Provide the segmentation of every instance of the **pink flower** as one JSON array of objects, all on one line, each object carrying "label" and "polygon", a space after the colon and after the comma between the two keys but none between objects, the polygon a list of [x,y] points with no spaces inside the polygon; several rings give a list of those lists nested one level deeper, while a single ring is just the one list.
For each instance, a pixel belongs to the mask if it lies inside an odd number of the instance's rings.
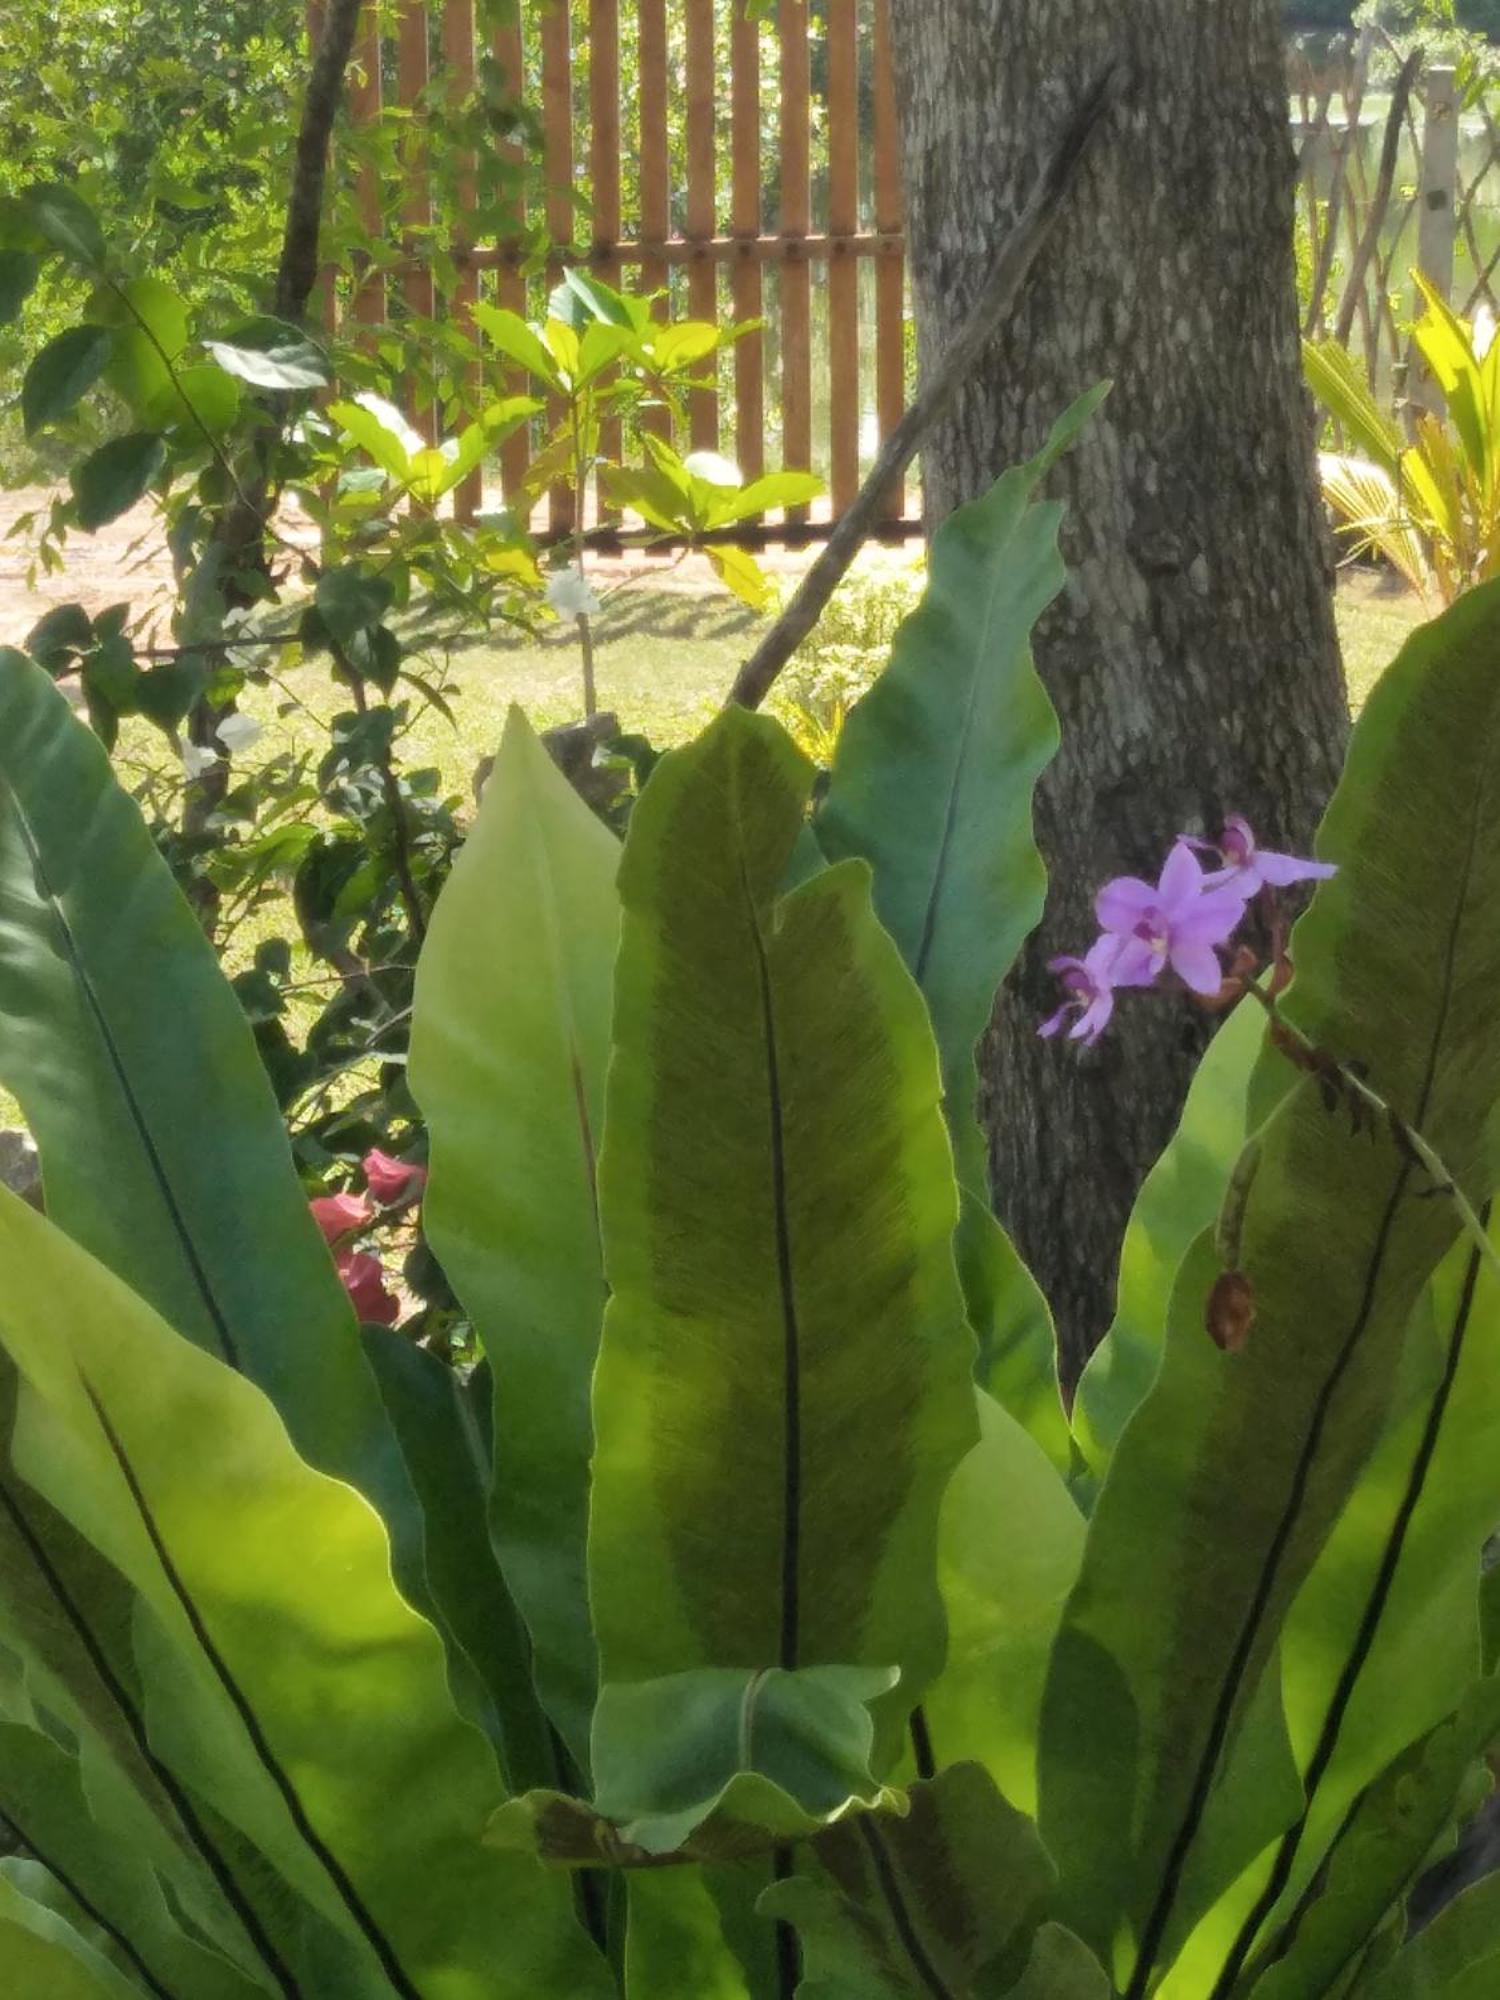
[{"label": "pink flower", "polygon": [[332,1246],[368,1227],[374,1219],[374,1210],[363,1195],[341,1193],[313,1199],[310,1204],[311,1212],[326,1241]]},{"label": "pink flower", "polygon": [[386,1288],[384,1269],[378,1259],[368,1253],[345,1250],[337,1253],[335,1260],[339,1276],[362,1323],[391,1326],[395,1324],[400,1314],[399,1300]]},{"label": "pink flower", "polygon": [[1203,995],[1217,994],[1225,976],[1215,948],[1227,942],[1243,918],[1247,895],[1238,882],[1207,877],[1186,842],[1176,843],[1156,886],[1134,877],[1121,877],[1105,885],[1096,898],[1096,912],[1103,931],[1122,942],[1144,945],[1149,972],[1142,978],[1132,965],[1130,978],[1113,977],[1112,984],[1149,984],[1169,966],[1191,990]]},{"label": "pink flower", "polygon": [[[1260,849],[1248,820],[1238,814],[1228,817],[1216,849],[1226,865],[1206,878],[1210,888],[1232,884],[1247,900],[1265,886],[1284,887],[1303,881],[1329,879],[1338,872],[1334,865]],[[1192,845],[1203,851],[1214,851],[1207,843],[1192,841]]]},{"label": "pink flower", "polygon": [[388,1206],[416,1196],[426,1184],[428,1170],[420,1164],[401,1161],[378,1149],[373,1149],[363,1158],[362,1165],[369,1191],[382,1206]]},{"label": "pink flower", "polygon": [[1051,1038],[1061,1032],[1070,1015],[1077,1014],[1068,1037],[1091,1046],[1109,1025],[1115,1006],[1115,991],[1118,987],[1149,983],[1155,975],[1145,946],[1108,933],[1097,940],[1083,959],[1066,955],[1050,959],[1048,969],[1058,975],[1068,996],[1058,1011],[1037,1030],[1042,1038]]}]

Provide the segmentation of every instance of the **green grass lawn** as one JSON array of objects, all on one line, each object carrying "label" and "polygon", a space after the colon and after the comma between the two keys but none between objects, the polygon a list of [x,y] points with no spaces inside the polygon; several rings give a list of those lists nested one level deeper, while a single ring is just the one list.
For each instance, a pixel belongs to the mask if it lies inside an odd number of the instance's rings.
[{"label": "green grass lawn", "polygon": [[[683,741],[704,725],[722,703],[737,670],[765,627],[758,616],[723,598],[645,586],[621,594],[601,623],[596,666],[600,706],[617,713],[622,726],[663,745]],[[431,708],[413,718],[402,752],[407,765],[437,765],[448,787],[467,794],[477,760],[495,749],[509,705],[519,703],[540,729],[575,720],[581,712],[579,654],[572,636],[560,629],[539,642],[515,635],[460,647],[432,663],[454,721]],[[1358,710],[1377,677],[1424,614],[1419,600],[1362,572],[1349,572],[1339,592],[1338,616],[1353,709]],[[287,706],[285,690],[254,690],[243,705],[269,728],[264,743],[280,748],[307,732],[307,718],[277,713]],[[321,663],[313,662],[293,675],[286,688],[315,713],[327,714],[338,702]],[[131,738],[131,755],[159,763],[164,753],[159,735],[138,731]],[[407,643],[420,644],[420,631],[408,628]]]},{"label": "green grass lawn", "polygon": [[[712,717],[762,627],[759,618],[725,599],[644,586],[615,601],[601,635],[596,666],[601,705],[616,712],[622,725],[664,745],[683,740]],[[495,748],[510,704],[519,703],[540,728],[576,719],[581,710],[577,646],[562,632],[540,641],[500,639],[466,647],[432,662],[432,677],[441,684],[453,721],[430,707],[414,717],[401,753],[408,766],[436,765],[446,788],[468,799],[476,763]],[[1356,711],[1423,611],[1415,599],[1363,574],[1350,573],[1339,592],[1338,612],[1352,704]],[[310,716],[326,715],[341,703],[321,663],[312,662],[279,687],[250,690],[243,705],[267,726],[253,757],[317,741]],[[122,731],[120,766],[127,780],[173,763],[162,737],[142,724]],[[248,962],[258,938],[294,928],[275,902],[258,911],[238,930],[228,956],[233,965]],[[0,1125],[16,1121],[16,1107],[0,1092]]]}]

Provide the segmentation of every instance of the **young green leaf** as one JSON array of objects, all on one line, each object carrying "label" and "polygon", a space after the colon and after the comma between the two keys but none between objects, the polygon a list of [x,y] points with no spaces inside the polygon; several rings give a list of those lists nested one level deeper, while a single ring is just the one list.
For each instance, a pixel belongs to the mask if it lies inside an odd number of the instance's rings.
[{"label": "young green leaf", "polygon": [[1177,1272],[1199,1234],[1214,1223],[1247,1138],[1249,1080],[1266,1038],[1264,1015],[1248,1001],[1225,1021],[1196,1071],[1177,1132],[1148,1177],[1134,1207],[1122,1249],[1115,1318],[1079,1381],[1072,1418],[1074,1435],[1094,1478],[1102,1478],[1124,1427],[1148,1393],[1160,1363],[1169,1302]]},{"label": "young green leaf", "polygon": [[42,239],[86,271],[95,273],[103,267],[106,252],[103,234],[98,218],[76,190],[64,183],[37,184],[23,190],[18,200],[22,217]]},{"label": "young green leaf", "polygon": [[561,382],[555,362],[534,330],[515,311],[495,307],[483,301],[473,307],[473,320],[502,356],[518,365],[549,389],[560,390]]},{"label": "young green leaf", "polygon": [[1086,1525],[1060,1473],[1038,1442],[1000,1404],[979,1391],[980,1441],[959,1466],[943,1501],[938,1563],[949,1635],[945,1670],[924,1699],[923,1712],[931,1754],[939,1767],[962,1760],[980,1762],[1015,1807],[1036,1812],[1038,1727],[1051,1647],[1082,1559]]},{"label": "young green leaf", "polygon": [[[1062,418],[1040,458],[1003,476],[987,496],[950,516],[934,538],[928,594],[898,635],[889,666],[846,723],[816,831],[830,858],[860,855],[874,868],[876,909],[927,999],[942,1063],[946,1110],[962,1189],[976,1214],[988,1210],[988,1160],[976,1113],[975,1047],[990,1018],[998,987],[1040,914],[1046,879],[1032,830],[1033,789],[1057,750],[1057,722],[1031,660],[1030,631],[1065,581],[1057,541],[1062,509],[1033,498],[1047,471],[1103,398],[1098,390]],[[991,1229],[980,1218],[959,1237],[960,1266],[979,1344],[981,1380],[1041,1437],[1059,1464],[1067,1465],[1069,1448],[1055,1376],[1051,1326],[1022,1286],[1022,1311],[1015,1310],[996,1284],[1004,1276]],[[1020,1348],[1002,1346],[996,1327],[1014,1326]]]},{"label": "young green leaf", "polygon": [[791,1672],[703,1669],[655,1681],[602,1688],[594,1723],[595,1804],[599,1813],[615,1823],[625,1843],[653,1855],[734,1847],[746,1833],[765,1847],[778,1838],[802,1837],[860,1805],[874,1806],[883,1794],[869,1772],[875,1733],[868,1705],[892,1688],[895,1670],[822,1667]]},{"label": "young green leaf", "polygon": [[868,871],[858,863],[825,870],[778,903],[777,894],[801,826],[812,771],[774,722],[735,711],[657,766],[633,817],[620,879],[625,910],[600,1188],[610,1300],[594,1390],[596,1445],[589,1580],[605,1680],[649,1680],[703,1666],[899,1666],[900,1688],[882,1707],[877,1771],[888,1767],[902,1721],[940,1665],[944,1636],[934,1567],[938,1505],[951,1473],[975,1436],[971,1346],[950,1255],[956,1206],[932,1040],[918,994],[870,906]]},{"label": "young green leaf", "polygon": [[74,467],[69,474],[79,525],[90,533],[118,518],[142,499],[166,463],[166,442],[156,433],[134,432],[107,442]]},{"label": "young green leaf", "polygon": [[84,323],[55,336],[30,362],[22,382],[21,407],[25,431],[29,437],[44,426],[66,417],[105,371],[115,347],[115,334],[108,328]]},{"label": "young green leaf", "polygon": [[587,1771],[596,1671],[585,1567],[592,1428],[589,1397],[605,1301],[595,1179],[603,1116],[619,906],[615,885],[619,845],[569,786],[518,709],[512,710],[475,826],[438,901],[418,970],[408,1078],[431,1134],[431,1175],[423,1219],[433,1245],[477,1329],[495,1373],[495,1467],[491,1527],[510,1590],[532,1636],[539,1692],[581,1771]]},{"label": "young green leaf", "polygon": [[272,317],[260,316],[243,323],[223,338],[203,341],[206,349],[224,370],[257,388],[285,393],[306,392],[325,387],[332,378],[331,364],[324,350],[296,327]]},{"label": "young green leaf", "polygon": [[6,326],[17,317],[34,288],[40,273],[40,260],[32,253],[19,249],[0,249],[0,326]]}]

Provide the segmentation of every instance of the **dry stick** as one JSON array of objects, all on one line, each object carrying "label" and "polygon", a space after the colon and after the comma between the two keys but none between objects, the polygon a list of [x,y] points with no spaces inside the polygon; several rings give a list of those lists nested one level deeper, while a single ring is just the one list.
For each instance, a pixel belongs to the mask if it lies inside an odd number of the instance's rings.
[{"label": "dry stick", "polygon": [[947,414],[996,332],[1014,311],[1099,124],[1120,91],[1122,71],[1112,62],[1094,83],[1060,137],[1018,221],[1004,245],[980,299],[908,411],[886,441],[872,471],[779,619],[737,676],[728,703],[756,709],[801,643],[811,632],[865,540],[879,524],[885,493],[909,466],[935,425]]},{"label": "dry stick", "polygon": [[1425,50],[1418,48],[1407,58],[1397,79],[1389,113],[1375,193],[1362,237],[1355,253],[1335,324],[1334,337],[1340,346],[1348,346],[1369,265],[1376,252],[1393,193],[1403,128],[1409,102],[1425,60]]}]

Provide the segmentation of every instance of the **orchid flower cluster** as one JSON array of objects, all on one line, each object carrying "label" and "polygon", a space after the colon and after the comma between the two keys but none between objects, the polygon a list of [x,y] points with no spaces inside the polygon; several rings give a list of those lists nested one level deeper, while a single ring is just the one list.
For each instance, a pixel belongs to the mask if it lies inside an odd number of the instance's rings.
[{"label": "orchid flower cluster", "polygon": [[[1257,895],[1302,882],[1326,879],[1337,873],[1331,864],[1261,849],[1247,820],[1231,815],[1216,845],[1179,835],[1155,885],[1136,877],[1116,877],[1099,891],[1094,905],[1102,933],[1082,958],[1063,954],[1048,962],[1068,997],[1037,1032],[1047,1039],[1067,1029],[1069,1038],[1091,1046],[1110,1024],[1120,990],[1154,987],[1173,977],[1204,999],[1218,996],[1227,974],[1218,952],[1230,943]],[[1205,867],[1198,855],[1216,856],[1217,867]]]},{"label": "orchid flower cluster", "polygon": [[346,1191],[313,1199],[309,1207],[333,1254],[338,1274],[362,1322],[393,1326],[402,1314],[400,1300],[387,1288],[383,1263],[369,1250],[355,1247],[358,1240],[378,1221],[389,1220],[420,1200],[428,1176],[421,1164],[399,1160],[378,1149],[372,1149],[361,1163],[367,1186],[363,1192]]}]

